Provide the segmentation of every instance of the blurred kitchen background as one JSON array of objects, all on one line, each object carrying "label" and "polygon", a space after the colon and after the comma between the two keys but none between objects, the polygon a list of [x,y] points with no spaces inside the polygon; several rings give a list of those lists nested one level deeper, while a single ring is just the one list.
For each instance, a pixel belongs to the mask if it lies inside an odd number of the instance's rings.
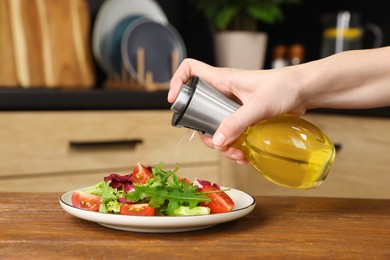
[{"label": "blurred kitchen background", "polygon": [[[379,26],[383,33],[383,40],[380,46],[386,46],[390,44],[390,23],[388,19],[387,10],[390,10],[390,2],[376,0],[372,1],[360,0],[348,0],[342,1],[332,0],[324,2],[306,0],[302,0],[297,4],[284,4],[281,6],[283,13],[283,20],[271,24],[259,21],[257,22],[259,30],[267,33],[268,39],[266,46],[266,51],[263,68],[267,69],[272,67],[274,48],[280,45],[289,46],[296,44],[300,45],[304,48],[303,61],[311,61],[320,58],[321,54],[321,43],[324,29],[324,24],[321,17],[325,14],[334,13],[345,10],[358,13],[361,19],[361,24],[373,23]],[[193,58],[200,60],[213,65],[218,65],[215,60],[215,51],[213,47],[213,37],[209,24],[200,11],[195,8],[192,0],[156,0],[165,13],[170,23],[177,29],[184,41],[187,51],[187,56]],[[99,8],[104,0],[89,0],[91,11],[91,17],[93,21]],[[363,38],[363,48],[369,48],[375,40],[373,33],[367,33]],[[97,68],[97,84],[99,87],[106,76]]]},{"label": "blurred kitchen background", "polygon": [[[266,32],[268,36],[267,48],[265,57],[264,68],[271,68],[273,57],[272,53],[274,47],[281,44],[286,45],[299,44],[303,46],[304,50],[304,61],[311,61],[320,58],[320,52],[322,36],[324,25],[321,18],[324,14],[347,10],[360,13],[362,24],[371,23],[377,24],[383,31],[383,39],[382,46],[386,46],[390,44],[390,22],[388,18],[388,10],[390,10],[390,2],[377,0],[370,1],[362,0],[345,0],[343,1],[331,0],[324,2],[306,0],[302,0],[299,4],[282,5],[284,16],[283,20],[272,24],[262,22],[258,22],[259,26],[259,30]],[[195,9],[192,0],[156,0],[164,11],[169,21],[178,31],[183,39],[187,49],[187,57],[194,58],[216,66],[213,44],[212,34],[208,23],[200,11]],[[91,11],[91,16],[93,20],[101,4],[105,0],[89,0]],[[364,46],[371,46],[374,40],[372,34],[368,33],[364,40]],[[103,80],[104,75],[98,70],[98,84]]]},{"label": "blurred kitchen background", "polygon": [[[241,59],[251,44],[260,52],[252,56],[261,56],[262,60],[254,67],[269,69],[276,66],[289,65],[316,60],[322,56],[324,33],[324,14],[340,14],[340,24],[344,26],[349,20],[353,23],[360,19],[359,24],[383,33],[379,40],[370,32],[360,38],[360,31],[352,28],[343,37],[359,48],[370,48],[377,39],[382,47],[390,45],[390,1],[375,0],[329,0],[325,2],[302,0],[297,3],[280,5],[284,19],[271,25],[263,21],[275,18],[272,14],[280,14],[274,5],[268,5],[269,12],[260,12],[263,20],[250,23],[251,28],[263,33],[260,37],[264,50],[253,40],[244,46],[242,39],[238,41],[239,51],[231,51],[230,47],[221,47],[226,40],[215,46],[209,20],[194,6],[194,2],[208,4],[222,1],[157,0],[0,0],[0,191],[66,191],[92,185],[110,172],[126,173],[139,162],[152,166],[164,160],[169,169],[179,163],[181,176],[190,178],[198,177],[243,190],[254,195],[279,195],[390,198],[389,151],[390,108],[354,110],[341,110],[321,109],[308,112],[304,117],[324,131],[338,147],[335,166],[323,186],[310,191],[294,191],[274,185],[248,167],[239,166],[226,160],[217,152],[204,146],[199,139],[193,142],[186,142],[194,137],[193,133],[172,127],[170,123],[172,115],[166,98],[169,79],[183,58],[190,57],[215,65],[234,60],[238,57],[227,58],[227,54],[237,53]],[[326,35],[332,39],[326,49],[328,53],[333,51],[335,27],[331,25]],[[222,55],[223,61],[217,60],[217,52],[229,51]],[[146,12],[153,21],[143,19]],[[249,60],[238,66],[249,65]],[[288,61],[279,62],[279,57]]]},{"label": "blurred kitchen background", "polygon": [[[106,69],[102,67],[100,60],[102,54],[97,55],[92,42],[98,31],[111,30],[114,34],[115,26],[107,27],[100,24],[96,20],[98,13],[104,13],[101,9],[105,0],[68,1],[73,7],[64,7],[69,4],[55,4],[51,1],[28,1],[18,0],[14,1],[0,0],[1,9],[0,18],[2,19],[0,49],[0,60],[8,65],[0,68],[0,86],[6,86],[13,85],[12,72],[22,74],[20,79],[15,81],[21,85],[28,85],[26,74],[18,70],[30,70],[30,82],[33,74],[39,73],[39,64],[45,64],[46,77],[52,87],[75,86],[78,82],[80,87],[103,88],[109,76]],[[295,4],[283,3],[279,7],[284,18],[270,24],[261,19],[256,22],[257,27],[254,31],[263,32],[266,36],[264,53],[255,55],[263,55],[260,67],[266,69],[274,67],[276,51],[286,52],[286,59],[289,59],[288,48],[295,46],[300,63],[315,60],[321,57],[323,34],[325,29],[324,14],[346,11],[358,16],[360,27],[374,24],[383,34],[377,46],[387,46],[390,42],[390,23],[387,18],[390,3],[386,1],[373,0],[341,1],[331,0],[324,3],[306,0],[291,0]],[[208,2],[206,1],[180,0],[157,0],[145,2],[154,2],[161,10],[160,17],[152,17],[155,21],[170,25],[178,34],[174,40],[179,46],[179,56],[175,59],[179,62],[185,57],[195,58],[213,65],[221,65],[216,59],[216,52],[223,48],[214,46],[212,29],[210,21],[205,19],[201,10],[197,9],[195,2]],[[74,71],[68,75],[80,77],[79,81],[69,82],[62,80],[55,81],[50,74],[59,73],[56,69],[56,62],[65,66],[70,67],[71,58],[62,57],[71,54],[72,47],[76,53],[79,70],[74,65]],[[129,1],[127,6],[123,5],[125,1],[121,1],[123,13],[117,20],[113,19],[112,23],[137,14],[133,9],[142,8],[136,1]],[[374,44],[375,38],[373,32],[369,31],[360,39],[362,43],[359,48],[371,48]],[[60,54],[55,47],[48,52],[48,38],[52,38],[51,43],[55,42],[54,37],[58,42],[56,47],[64,52]],[[51,30],[58,30],[48,34],[39,36],[39,32],[46,32]],[[46,85],[38,80],[31,85]],[[115,17],[115,12],[110,14],[106,11],[105,16]],[[20,39],[25,41],[25,46],[16,43]],[[21,64],[26,58],[30,60],[29,64]],[[50,29],[50,23],[54,24],[58,22],[57,26]],[[72,11],[77,13],[79,18],[72,16]],[[147,90],[159,89],[158,85]],[[29,16],[23,22],[22,15]],[[12,52],[14,64],[10,63]],[[120,32],[119,38],[123,35],[124,28]],[[126,66],[127,73],[131,74],[130,69]],[[143,12],[151,14],[156,15],[152,11]],[[109,52],[106,48],[100,52]],[[100,21],[110,20],[106,17]],[[156,62],[157,66],[165,66]],[[68,34],[72,29],[74,34]],[[73,44],[68,42],[73,38]],[[16,67],[16,72],[10,69]],[[44,27],[45,21],[49,25]],[[241,48],[240,55],[245,48]],[[63,8],[62,18],[60,12]],[[81,37],[80,42],[75,41]],[[147,76],[145,71],[143,79]],[[69,10],[77,6],[75,10]],[[35,64],[37,68],[32,68]]]},{"label": "blurred kitchen background", "polygon": [[[300,4],[282,5],[284,13],[284,20],[271,25],[265,23],[259,22],[259,30],[264,31],[269,35],[269,41],[267,45],[267,51],[265,68],[270,68],[272,59],[272,48],[280,44],[289,45],[297,43],[302,44],[305,49],[305,61],[311,61],[320,58],[320,52],[322,33],[324,29],[321,17],[323,14],[347,10],[361,13],[362,24],[369,22],[374,23],[381,27],[384,34],[383,46],[390,45],[390,22],[388,18],[388,10],[390,10],[390,2],[377,0],[370,1],[364,0],[331,0],[323,2],[308,0],[302,0]],[[192,7],[191,0],[158,0],[158,1],[167,14],[168,18],[175,26],[181,34],[187,46],[188,56],[204,61],[211,64],[215,64],[212,40],[208,25],[203,16]],[[367,45],[370,45],[373,40],[372,35],[368,35],[365,39]]]}]

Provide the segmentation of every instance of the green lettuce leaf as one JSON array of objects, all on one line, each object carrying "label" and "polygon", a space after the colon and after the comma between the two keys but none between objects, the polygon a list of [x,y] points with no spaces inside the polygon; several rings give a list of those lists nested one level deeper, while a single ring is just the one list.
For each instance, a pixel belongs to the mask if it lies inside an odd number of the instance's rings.
[{"label": "green lettuce leaf", "polygon": [[184,206],[178,206],[174,211],[174,215],[179,216],[186,216],[201,215],[205,215],[210,214],[210,208],[202,206],[193,207],[193,208],[188,207]]},{"label": "green lettuce leaf", "polygon": [[101,200],[100,209],[99,207],[99,212],[108,213],[119,213],[121,204],[118,200],[118,198],[123,197],[125,193],[123,190],[118,190],[113,188],[109,186],[109,182],[102,181],[89,189],[86,191],[92,194],[100,196]]}]

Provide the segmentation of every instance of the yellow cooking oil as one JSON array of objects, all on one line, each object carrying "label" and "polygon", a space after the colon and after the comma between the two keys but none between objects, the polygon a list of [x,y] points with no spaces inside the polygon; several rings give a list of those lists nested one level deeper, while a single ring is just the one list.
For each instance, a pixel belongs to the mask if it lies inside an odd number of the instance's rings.
[{"label": "yellow cooking oil", "polygon": [[245,154],[251,165],[262,175],[269,180],[279,185],[291,188],[302,189],[310,189],[316,187],[322,183],[328,174],[331,168],[335,158],[335,150],[334,146],[328,137],[318,128],[309,122],[299,117],[290,115],[281,116],[262,121],[248,128],[233,145],[233,146],[242,150]]}]

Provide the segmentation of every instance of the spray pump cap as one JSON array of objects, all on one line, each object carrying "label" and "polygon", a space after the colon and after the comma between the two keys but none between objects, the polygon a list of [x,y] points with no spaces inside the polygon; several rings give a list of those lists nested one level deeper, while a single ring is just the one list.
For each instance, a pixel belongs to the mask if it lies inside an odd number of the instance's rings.
[{"label": "spray pump cap", "polygon": [[213,136],[217,129],[225,118],[230,114],[236,111],[240,106],[240,105],[227,97],[216,89],[212,87],[198,77],[194,76],[187,84],[183,84],[174,103],[172,104],[171,109],[174,112],[172,120],[172,125],[178,127],[185,127],[199,131],[208,136]]}]

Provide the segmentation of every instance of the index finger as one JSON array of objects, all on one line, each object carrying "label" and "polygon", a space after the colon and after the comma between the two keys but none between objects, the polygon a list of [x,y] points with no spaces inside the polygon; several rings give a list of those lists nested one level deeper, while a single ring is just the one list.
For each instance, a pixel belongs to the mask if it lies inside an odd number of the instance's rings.
[{"label": "index finger", "polygon": [[182,85],[186,83],[194,76],[198,76],[207,81],[209,81],[211,77],[213,67],[205,63],[192,59],[187,58],[182,62],[174,74],[170,82],[170,88],[168,94],[168,102],[173,103],[176,98],[179,91]]}]

